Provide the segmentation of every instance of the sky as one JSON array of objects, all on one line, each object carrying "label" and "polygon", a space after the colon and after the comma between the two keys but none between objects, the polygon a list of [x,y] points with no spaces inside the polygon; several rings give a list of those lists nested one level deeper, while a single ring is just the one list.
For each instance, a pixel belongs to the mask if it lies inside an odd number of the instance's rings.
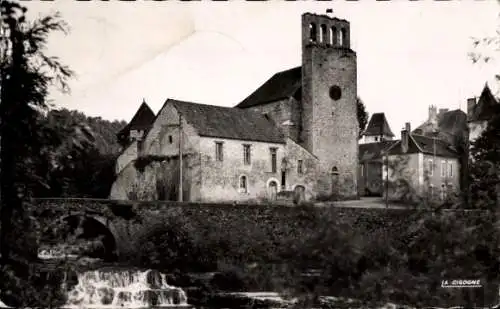
[{"label": "sky", "polygon": [[308,12],[324,14],[329,7],[336,17],[349,20],[351,24],[351,47],[357,52],[358,70],[358,93],[370,114],[384,112],[394,133],[398,136],[405,122],[410,122],[414,128],[427,119],[429,105],[445,108],[466,110],[466,99],[479,95],[486,82],[497,95],[499,88],[494,76],[500,73],[500,52],[491,47],[481,50],[485,54],[493,57],[493,61],[473,64],[467,54],[473,50],[472,37],[494,36],[500,28],[500,2],[492,0],[476,1],[391,1],[377,2],[372,0],[354,1],[284,1],[250,2],[235,0],[226,2],[137,1],[133,2],[107,1],[27,1],[29,17],[34,18],[58,11],[70,27],[70,34],[55,33],[50,36],[46,54],[58,57],[77,74],[70,82],[71,94],[62,94],[55,90],[51,92],[51,98],[56,106],[80,110],[91,116],[129,121],[144,98],[156,113],[168,97],[200,103],[232,107],[239,103],[275,73],[301,65],[301,14]]}]

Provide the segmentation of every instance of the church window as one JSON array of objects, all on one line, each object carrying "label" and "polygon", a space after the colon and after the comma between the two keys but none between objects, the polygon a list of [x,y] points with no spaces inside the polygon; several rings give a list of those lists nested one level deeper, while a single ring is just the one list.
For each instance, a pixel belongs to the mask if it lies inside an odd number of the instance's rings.
[{"label": "church window", "polygon": [[441,177],[446,177],[446,161],[441,161]]},{"label": "church window", "polygon": [[277,148],[270,148],[271,158],[271,171],[272,173],[276,173],[277,171]]},{"label": "church window", "polygon": [[337,31],[336,27],[331,27],[330,30],[330,45],[335,45],[337,42]]},{"label": "church window", "polygon": [[246,144],[244,144],[243,147],[243,156],[244,164],[246,165],[250,165],[251,161],[251,150],[250,145]]},{"label": "church window", "polygon": [[449,173],[449,177],[453,177],[453,163],[451,162],[449,162],[449,168],[448,166]]},{"label": "church window", "polygon": [[303,160],[298,160],[297,171],[298,174],[303,174]]},{"label": "church window", "polygon": [[310,42],[316,42],[317,40],[317,33],[316,24],[312,23],[309,25],[310,35]]},{"label": "church window", "polygon": [[223,143],[221,142],[216,142],[215,145],[216,147],[215,152],[216,160],[219,161],[223,161]]},{"label": "church window", "polygon": [[170,144],[172,144],[173,143],[173,139],[172,135],[169,135],[168,138]]},{"label": "church window", "polygon": [[245,175],[241,175],[239,179],[239,186],[240,192],[246,193],[247,191],[247,177]]},{"label": "church window", "polygon": [[326,35],[327,31],[326,24],[325,26],[324,24],[320,26],[320,43],[325,43],[326,41],[327,36]]}]

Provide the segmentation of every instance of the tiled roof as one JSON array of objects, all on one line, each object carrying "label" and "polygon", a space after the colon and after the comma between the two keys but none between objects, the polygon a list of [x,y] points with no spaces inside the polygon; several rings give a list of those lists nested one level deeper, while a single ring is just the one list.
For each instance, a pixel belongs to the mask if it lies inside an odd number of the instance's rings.
[{"label": "tiled roof", "polygon": [[240,108],[246,108],[279,100],[287,98],[296,95],[301,88],[302,80],[301,66],[277,73],[274,75],[244,100],[235,107]]},{"label": "tiled roof", "polygon": [[[457,153],[451,146],[447,141],[440,139],[436,138],[435,141],[432,137],[420,135],[412,134],[410,136],[407,154],[420,153],[428,154],[433,155],[444,157],[458,157]],[[398,155],[403,154],[401,148],[401,142],[400,140],[392,146],[389,151],[389,154],[394,155]]]},{"label": "tiled roof", "polygon": [[172,104],[186,120],[190,124],[195,128],[200,136],[213,137],[232,139],[278,143],[284,143],[285,139],[274,122],[263,115],[249,110],[194,103],[170,99],[168,99],[165,104]]},{"label": "tiled roof", "polygon": [[383,154],[382,152],[388,149],[388,148],[399,141],[395,140],[392,140],[394,141],[386,141],[374,143],[359,144],[359,160],[362,161],[371,160],[375,160],[381,158]]},{"label": "tiled roof", "polygon": [[488,85],[485,85],[482,92],[477,104],[476,104],[474,108],[473,113],[470,118],[470,121],[478,121],[487,120],[491,119],[492,115],[494,115],[498,112],[499,108],[497,99],[493,95]]},{"label": "tiled roof", "polygon": [[155,119],[155,115],[151,108],[147,104],[144,100],[131,120],[117,135],[122,135],[127,132],[131,130],[148,130],[151,125]]},{"label": "tiled roof", "polygon": [[373,114],[363,134],[363,135],[368,136],[378,136],[383,135],[391,137],[394,137],[394,135],[390,128],[384,113],[377,113]]}]

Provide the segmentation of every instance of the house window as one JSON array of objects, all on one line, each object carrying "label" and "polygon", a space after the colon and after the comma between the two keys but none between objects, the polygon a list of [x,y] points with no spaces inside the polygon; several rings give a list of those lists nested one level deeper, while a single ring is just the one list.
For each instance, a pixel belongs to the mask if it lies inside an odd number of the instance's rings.
[{"label": "house window", "polygon": [[449,177],[453,177],[453,163],[451,162],[449,162],[449,168],[448,166],[449,173]]},{"label": "house window", "polygon": [[378,137],[377,136],[373,139],[377,142],[378,141]]},{"label": "house window", "polygon": [[216,147],[215,152],[216,160],[219,161],[223,161],[223,143],[221,142],[217,142],[215,143]]},{"label": "house window", "polygon": [[302,160],[298,160],[297,171],[298,174],[303,174],[303,162]]},{"label": "house window", "polygon": [[250,145],[243,145],[243,156],[244,164],[246,165],[250,165],[251,161],[251,150]]},{"label": "house window", "polygon": [[429,198],[433,198],[434,194],[434,189],[433,185],[430,185],[428,189],[429,197]]},{"label": "house window", "polygon": [[429,159],[428,162],[428,166],[427,168],[428,172],[428,176],[433,176],[434,168],[434,164],[432,159]]},{"label": "house window", "polygon": [[173,138],[170,134],[168,137],[168,139],[170,144],[174,143],[173,142]]},{"label": "house window", "polygon": [[271,171],[272,173],[276,173],[277,171],[277,148],[270,148],[271,156]]},{"label": "house window", "polygon": [[240,192],[245,193],[247,192],[247,177],[243,175],[241,175],[239,181],[239,188]]},{"label": "house window", "polygon": [[441,177],[446,177],[446,161],[441,161]]}]

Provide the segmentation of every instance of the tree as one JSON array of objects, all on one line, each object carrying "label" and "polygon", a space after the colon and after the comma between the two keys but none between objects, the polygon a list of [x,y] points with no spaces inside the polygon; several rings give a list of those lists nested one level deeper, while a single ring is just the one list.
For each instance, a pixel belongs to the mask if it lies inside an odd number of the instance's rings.
[{"label": "tree", "polygon": [[358,97],[357,100],[357,116],[359,127],[359,138],[361,138],[368,121],[368,114],[366,111],[365,106],[362,100]]},{"label": "tree", "polygon": [[477,139],[471,143],[471,147],[470,151],[471,157],[470,172],[471,182],[471,200],[475,201],[475,207],[480,208],[494,208],[500,203],[499,199],[500,191],[500,158],[498,154],[500,153],[500,128],[500,105],[499,103],[493,117],[488,123],[487,127]]},{"label": "tree", "polygon": [[[67,145],[78,150],[85,146],[85,142],[92,140],[92,133],[83,126],[74,126],[70,141],[61,139],[55,126],[43,121],[43,112],[50,107],[46,99],[50,86],[55,85],[64,91],[68,90],[66,81],[72,74],[71,70],[59,62],[57,58],[48,56],[44,53],[48,35],[54,31],[65,31],[65,24],[57,14],[44,17],[33,22],[28,22],[25,17],[26,9],[14,1],[5,0],[0,3],[2,28],[1,42],[2,52],[0,62],[0,172],[1,202],[0,221],[1,225],[0,248],[2,267],[1,271],[0,290],[4,301],[15,306],[38,305],[46,304],[41,298],[48,297],[49,304],[58,295],[51,292],[47,295],[38,291],[33,281],[50,279],[51,276],[40,278],[40,270],[34,270],[33,263],[37,256],[37,235],[34,228],[33,221],[25,210],[34,187],[47,186],[46,173],[53,169],[56,161],[58,148],[46,148],[47,143],[58,143],[63,147]],[[46,160],[46,169],[40,170],[40,162]],[[46,281],[44,286],[56,284]]]}]

